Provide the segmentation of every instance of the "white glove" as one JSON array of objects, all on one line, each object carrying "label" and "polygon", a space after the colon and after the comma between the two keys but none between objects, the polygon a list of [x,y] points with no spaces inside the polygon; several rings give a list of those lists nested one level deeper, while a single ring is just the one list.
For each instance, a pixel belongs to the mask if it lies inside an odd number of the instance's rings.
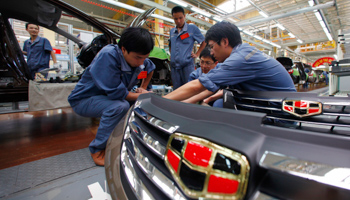
[{"label": "white glove", "polygon": [[60,64],[58,63],[54,63],[53,67],[56,68],[60,68]]}]

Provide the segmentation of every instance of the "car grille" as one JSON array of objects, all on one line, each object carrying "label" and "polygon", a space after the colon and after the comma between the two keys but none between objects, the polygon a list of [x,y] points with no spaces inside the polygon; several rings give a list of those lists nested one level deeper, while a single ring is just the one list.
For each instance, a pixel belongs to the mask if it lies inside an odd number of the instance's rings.
[{"label": "car grille", "polygon": [[164,162],[164,157],[169,137],[178,127],[154,117],[140,108],[136,107],[131,113],[125,130],[123,146],[121,152],[121,159],[125,174],[138,199],[187,199],[178,188]]},{"label": "car grille", "polygon": [[[272,125],[288,127],[289,128],[293,127],[299,129],[310,131],[315,131],[323,133],[326,133],[350,135],[350,101],[349,97],[338,98],[334,97],[321,97],[314,93],[274,92],[244,92],[236,90],[226,90],[225,92],[224,107],[240,110],[246,110],[267,113],[266,117],[263,123]],[[282,107],[284,101],[294,101],[292,100],[298,101],[302,100],[316,102],[320,102],[322,110],[320,114],[312,116],[299,117],[287,112],[283,111]]]}]

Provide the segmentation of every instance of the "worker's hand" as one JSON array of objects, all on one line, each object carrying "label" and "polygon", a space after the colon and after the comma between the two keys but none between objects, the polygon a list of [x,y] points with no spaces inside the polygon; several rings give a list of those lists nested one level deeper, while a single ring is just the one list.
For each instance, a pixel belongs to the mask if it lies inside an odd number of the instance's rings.
[{"label": "worker's hand", "polygon": [[59,63],[58,64],[57,62],[53,64],[53,67],[56,68],[60,68],[61,67]]},{"label": "worker's hand", "polygon": [[192,58],[197,58],[198,56],[198,55],[192,52],[191,55]]},{"label": "worker's hand", "polygon": [[142,88],[138,88],[134,91],[137,93],[151,93],[151,91],[147,91],[146,89]]}]

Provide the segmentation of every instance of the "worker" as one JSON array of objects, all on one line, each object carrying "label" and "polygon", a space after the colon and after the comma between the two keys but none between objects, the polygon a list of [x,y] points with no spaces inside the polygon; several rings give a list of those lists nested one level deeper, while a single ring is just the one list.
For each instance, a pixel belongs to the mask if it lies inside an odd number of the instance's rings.
[{"label": "worker", "polygon": [[46,38],[42,37],[39,36],[39,27],[37,24],[27,23],[25,25],[26,31],[30,34],[30,38],[25,41],[23,47],[23,54],[27,56],[27,64],[31,74],[31,78],[35,80],[35,74],[40,71],[44,69],[49,68],[50,56],[51,56],[55,67],[57,64],[55,53],[50,43]]},{"label": "worker", "polygon": [[[77,84],[75,88],[69,96],[68,100],[74,111],[81,116],[88,117],[100,118],[100,122],[95,139],[90,143],[89,148],[93,159],[96,164],[102,166],[104,165],[104,159],[106,144],[111,133],[115,127],[127,112],[129,108],[141,93],[149,93],[146,89],[152,77],[155,66],[148,58],[149,54],[154,46],[153,38],[147,29],[131,27],[124,30],[119,41],[118,45],[110,44],[103,48],[96,56],[90,65],[86,69],[81,79]],[[141,78],[142,82],[139,88],[134,92],[131,91]]]},{"label": "worker", "polygon": [[[166,98],[181,101],[189,98],[195,96],[197,97],[192,99],[193,102],[201,101],[214,93],[221,87],[226,86],[237,89],[249,91],[296,91],[295,87],[289,75],[283,66],[279,62],[260,51],[256,48],[246,43],[242,43],[239,29],[233,24],[223,21],[215,24],[207,31],[205,40],[211,50],[211,53],[214,57],[220,63],[220,67],[216,69],[212,69],[209,73],[203,74],[197,79],[187,83],[176,90],[164,96]],[[223,99],[216,101],[221,101],[221,108],[223,103]]]},{"label": "worker", "polygon": [[[171,55],[171,76],[173,87],[173,89],[176,89],[187,82],[190,74],[194,69],[194,58],[197,58],[206,45],[204,41],[204,37],[197,26],[193,24],[187,24],[185,21],[185,16],[184,9],[179,6],[175,6],[172,10],[171,14],[177,27],[172,28],[170,31],[169,47]],[[193,53],[193,49],[195,40],[200,43],[200,47],[196,53]]]},{"label": "worker", "polygon": [[[200,67],[193,71],[190,75],[188,82],[199,78],[202,74],[206,74],[211,70],[215,68],[219,67],[218,61],[210,54],[210,49],[208,48],[204,48],[199,57],[200,59]],[[219,90],[216,94],[212,95],[207,98],[202,101],[204,102],[197,102],[201,104],[203,103],[206,104],[213,106],[214,100],[216,100],[221,97],[222,97],[223,91],[221,90]],[[193,103],[191,100],[192,96],[191,98],[185,100],[182,102],[186,102]]]}]

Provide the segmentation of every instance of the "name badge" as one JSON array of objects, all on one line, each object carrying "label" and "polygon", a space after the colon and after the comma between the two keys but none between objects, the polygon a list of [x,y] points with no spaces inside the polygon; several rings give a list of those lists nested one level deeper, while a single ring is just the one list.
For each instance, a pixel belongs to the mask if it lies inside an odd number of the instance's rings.
[{"label": "name badge", "polygon": [[189,37],[189,33],[185,33],[185,34],[180,35],[181,40],[183,40]]},{"label": "name badge", "polygon": [[147,78],[147,71],[141,71],[138,76],[138,77],[136,78],[141,79]]}]

